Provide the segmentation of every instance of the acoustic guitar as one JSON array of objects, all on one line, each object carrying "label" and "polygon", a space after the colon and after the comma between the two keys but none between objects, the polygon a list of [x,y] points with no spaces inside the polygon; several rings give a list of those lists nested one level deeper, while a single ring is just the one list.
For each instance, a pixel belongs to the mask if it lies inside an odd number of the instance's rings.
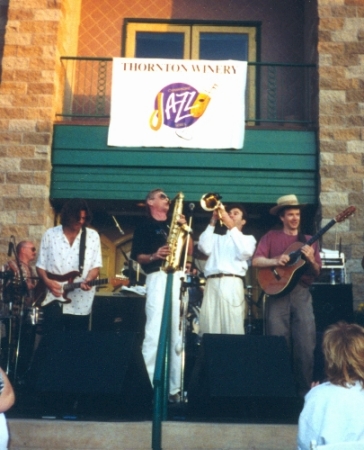
[{"label": "acoustic guitar", "polygon": [[[74,282],[74,279],[80,275],[78,271],[72,271],[66,274],[62,275],[53,274],[47,271],[47,276],[52,280],[54,280],[60,283],[62,287],[62,297],[55,297],[46,287],[42,279],[40,279],[37,285],[37,290],[39,294],[35,296],[34,306],[45,306],[56,301],[66,304],[70,303],[71,299],[67,297],[68,293],[78,288],[80,288],[82,281],[78,282]],[[117,278],[105,278],[101,279],[96,279],[88,282],[88,286],[97,286],[109,284],[109,283],[115,288],[119,287],[123,285],[127,286],[129,283],[129,279]]]},{"label": "acoustic guitar", "polygon": [[280,266],[260,268],[257,276],[259,284],[264,292],[269,295],[282,296],[291,291],[295,286],[305,269],[306,261],[303,259],[301,249],[305,245],[311,245],[317,240],[335,224],[343,221],[352,215],[356,209],[354,206],[350,206],[334,218],[316,234],[309,239],[306,243],[296,242],[289,246],[284,253],[290,257],[288,263],[284,266]]}]

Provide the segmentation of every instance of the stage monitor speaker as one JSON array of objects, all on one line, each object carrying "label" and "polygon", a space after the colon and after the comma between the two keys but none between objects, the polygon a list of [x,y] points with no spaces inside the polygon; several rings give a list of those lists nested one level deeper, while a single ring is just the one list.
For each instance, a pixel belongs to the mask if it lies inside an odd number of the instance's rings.
[{"label": "stage monitor speaker", "polygon": [[56,332],[42,339],[35,355],[32,371],[35,391],[42,392],[73,393],[77,394],[122,396],[125,401],[137,401],[138,396],[142,399],[151,399],[152,391],[136,334],[131,332],[117,333],[111,332],[74,331],[70,332]]},{"label": "stage monitor speaker", "polygon": [[282,399],[284,404],[289,399],[296,398],[296,394],[290,362],[289,354],[286,342],[283,337],[273,336],[239,335],[226,335],[204,334],[202,340],[200,350],[192,376],[188,391],[188,398],[193,408],[200,406],[208,411],[226,409],[227,405],[238,405],[246,402],[250,399],[258,400],[262,399],[266,401]]},{"label": "stage monitor speaker", "polygon": [[312,285],[310,289],[313,300],[313,307],[317,331],[322,332],[330,325],[342,320],[348,322],[352,322],[353,318],[353,303],[352,284],[337,284],[333,285],[329,284],[321,284],[317,283]]}]

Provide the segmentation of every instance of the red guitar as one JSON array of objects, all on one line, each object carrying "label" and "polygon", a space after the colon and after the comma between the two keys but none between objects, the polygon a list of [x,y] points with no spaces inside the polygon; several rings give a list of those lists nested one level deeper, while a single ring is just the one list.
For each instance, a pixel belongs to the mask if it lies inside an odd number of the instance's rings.
[{"label": "red guitar", "polygon": [[306,262],[302,257],[301,248],[305,245],[311,245],[318,239],[336,223],[343,221],[352,215],[356,209],[354,206],[350,206],[333,219],[316,234],[305,243],[299,242],[295,242],[288,247],[284,253],[290,256],[290,261],[284,266],[260,268],[258,271],[258,281],[262,289],[266,294],[271,295],[282,296],[289,292],[294,288],[304,269]]},{"label": "red guitar", "polygon": [[[36,289],[34,306],[45,306],[55,301],[67,304],[72,301],[66,295],[71,291],[81,286],[82,281],[78,282],[73,282],[74,279],[79,276],[79,272],[73,271],[63,275],[58,275],[47,272],[47,276],[52,280],[55,280],[62,285],[62,297],[55,297],[46,287],[42,279],[39,280]],[[109,283],[115,288],[120,286],[129,284],[129,280],[120,278],[105,278],[101,279],[96,279],[86,283],[90,286],[96,286],[105,285]]]}]

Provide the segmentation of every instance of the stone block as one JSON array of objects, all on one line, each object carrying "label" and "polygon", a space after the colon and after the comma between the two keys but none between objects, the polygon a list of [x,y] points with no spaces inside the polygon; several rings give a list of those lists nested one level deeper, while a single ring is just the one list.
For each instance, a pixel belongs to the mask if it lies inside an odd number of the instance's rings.
[{"label": "stone block", "polygon": [[0,171],[1,172],[6,172],[4,173],[12,172],[16,172],[20,170],[20,159],[16,158],[2,158],[1,162]]},{"label": "stone block", "polygon": [[347,166],[339,167],[334,165],[330,166],[321,166],[320,171],[320,175],[323,177],[333,178],[337,177],[341,177],[345,179],[347,178],[347,174],[348,170]]},{"label": "stone block", "polygon": [[42,159],[39,158],[35,159],[22,159],[20,163],[20,170],[39,171],[45,171],[50,170],[50,162],[46,159]]},{"label": "stone block", "polygon": [[353,53],[364,54],[364,42],[349,42],[343,45],[346,53]]},{"label": "stone block", "polygon": [[340,205],[348,205],[348,193],[344,193],[344,192],[341,193],[337,192],[333,193],[329,192],[331,193],[321,193],[320,196],[320,201],[322,205],[329,205],[333,204]]},{"label": "stone block", "polygon": [[346,152],[346,143],[344,142],[330,141],[321,141],[319,145],[320,145],[320,154],[327,153],[331,153]]},{"label": "stone block", "polygon": [[25,144],[44,145],[50,145],[51,141],[51,134],[49,133],[24,133],[23,137],[23,141]]},{"label": "stone block", "polygon": [[42,82],[44,83],[28,83],[28,94],[33,95],[37,95],[35,94],[42,95],[53,95],[55,92],[55,87],[54,83],[46,83]]},{"label": "stone block", "polygon": [[344,103],[346,100],[346,92],[343,90],[339,91],[331,90],[321,90],[320,93],[320,105],[331,104],[340,103]]},{"label": "stone block", "polygon": [[357,8],[353,6],[344,6],[338,5],[340,6],[334,6],[330,8],[332,17],[342,17],[344,18],[357,17]]},{"label": "stone block", "polygon": [[352,127],[353,128],[336,128],[333,134],[335,140],[348,141],[359,140],[360,138],[360,130],[361,129]]},{"label": "stone block", "polygon": [[28,158],[33,158],[35,154],[35,147],[30,145],[25,145],[19,144],[21,145],[9,145],[7,148],[7,154],[9,157]]},{"label": "stone block", "polygon": [[347,143],[348,153],[352,153],[350,152],[357,153],[364,153],[364,141],[360,140],[356,140],[358,141],[351,141]]},{"label": "stone block", "polygon": [[41,10],[36,10],[34,19],[41,22],[46,21],[52,21],[57,23],[61,20],[62,16],[62,12],[58,9],[43,9]]},{"label": "stone block", "polygon": [[[19,198],[21,197],[12,198],[8,197],[10,198],[5,198],[3,199],[4,203],[4,207],[5,209],[10,211],[25,210],[29,210],[30,208],[30,198]],[[20,192],[21,187],[21,185],[19,190]]]},{"label": "stone block", "polygon": [[22,136],[20,132],[7,132],[1,133],[0,131],[0,144],[17,144],[21,143],[22,139]]},{"label": "stone block", "polygon": [[329,42],[319,42],[318,45],[318,50],[319,54],[330,54],[328,55],[340,54],[344,53],[344,45],[343,43]]},{"label": "stone block", "polygon": [[319,26],[319,30],[326,30],[331,31],[338,30],[342,30],[342,29],[344,25],[344,18],[340,17],[328,17],[324,18],[320,17]]},{"label": "stone block", "polygon": [[343,53],[345,54],[333,55],[332,56],[332,61],[333,65],[344,66],[344,67],[351,66],[359,65],[359,55],[355,54],[347,54]]},{"label": "stone block", "polygon": [[36,121],[32,120],[17,119],[13,119],[9,121],[9,131],[35,131],[35,127]]},{"label": "stone block", "polygon": [[2,200],[6,197],[14,197],[18,196],[19,192],[19,186],[17,185],[4,184],[0,184],[0,197]]},{"label": "stone block", "polygon": [[22,225],[20,224],[35,225],[42,225],[43,221],[41,211],[36,211],[33,210],[29,211],[25,211],[17,212],[16,215],[16,223]]},{"label": "stone block", "polygon": [[20,196],[28,199],[37,198],[48,198],[49,194],[48,188],[47,186],[31,185],[20,185],[19,188],[19,194]]},{"label": "stone block", "polygon": [[3,225],[10,225],[16,223],[16,212],[14,211],[0,211],[0,223]]},{"label": "stone block", "polygon": [[320,152],[319,156],[320,160],[320,165],[333,165],[334,163],[334,155],[331,153]]},{"label": "stone block", "polygon": [[364,102],[364,91],[355,89],[356,90],[348,90],[346,93],[346,98],[348,102]]},{"label": "stone block", "polygon": [[338,154],[334,154],[334,164],[336,165],[345,166],[343,165],[350,166],[360,166],[362,162],[361,159],[362,155],[356,153],[350,154],[344,153],[340,153]]},{"label": "stone block", "polygon": [[22,171],[20,172],[10,172],[6,174],[6,179],[7,183],[24,184],[33,184],[34,182],[34,177],[33,172],[28,172]]},{"label": "stone block", "polygon": [[345,0],[345,4],[351,6],[363,6],[363,0]]},{"label": "stone block", "polygon": [[[364,127],[364,116],[362,115],[357,115],[355,116],[351,116],[347,117],[347,122],[348,126],[351,126]],[[361,136],[361,133],[359,133],[359,136]],[[362,131],[361,129],[360,131]]]},{"label": "stone block", "polygon": [[346,4],[346,0],[318,0],[318,5],[321,7],[327,5],[331,7],[335,5],[335,6],[340,5],[344,5]]}]

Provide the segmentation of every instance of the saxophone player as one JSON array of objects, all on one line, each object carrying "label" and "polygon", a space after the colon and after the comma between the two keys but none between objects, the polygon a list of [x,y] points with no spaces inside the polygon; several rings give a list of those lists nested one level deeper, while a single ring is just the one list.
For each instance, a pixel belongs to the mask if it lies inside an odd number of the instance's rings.
[{"label": "saxophone player", "polygon": [[[145,311],[146,315],[146,322],[144,339],[142,347],[142,353],[151,383],[153,383],[154,371],[162,317],[166,286],[167,274],[163,267],[165,260],[170,254],[170,249],[167,241],[169,233],[168,212],[170,208],[170,200],[163,190],[158,188],[149,192],[146,197],[146,218],[137,225],[134,234],[131,254],[131,258],[139,263],[146,274],[146,290],[147,294]],[[176,271],[173,276],[171,349],[170,362],[169,401],[179,401],[179,394],[181,383],[181,357],[177,351],[181,337],[179,332],[180,306],[181,271]],[[186,219],[181,213],[177,220],[178,225],[182,227],[186,225]],[[192,255],[193,251],[193,243],[191,239],[187,254]]]}]

